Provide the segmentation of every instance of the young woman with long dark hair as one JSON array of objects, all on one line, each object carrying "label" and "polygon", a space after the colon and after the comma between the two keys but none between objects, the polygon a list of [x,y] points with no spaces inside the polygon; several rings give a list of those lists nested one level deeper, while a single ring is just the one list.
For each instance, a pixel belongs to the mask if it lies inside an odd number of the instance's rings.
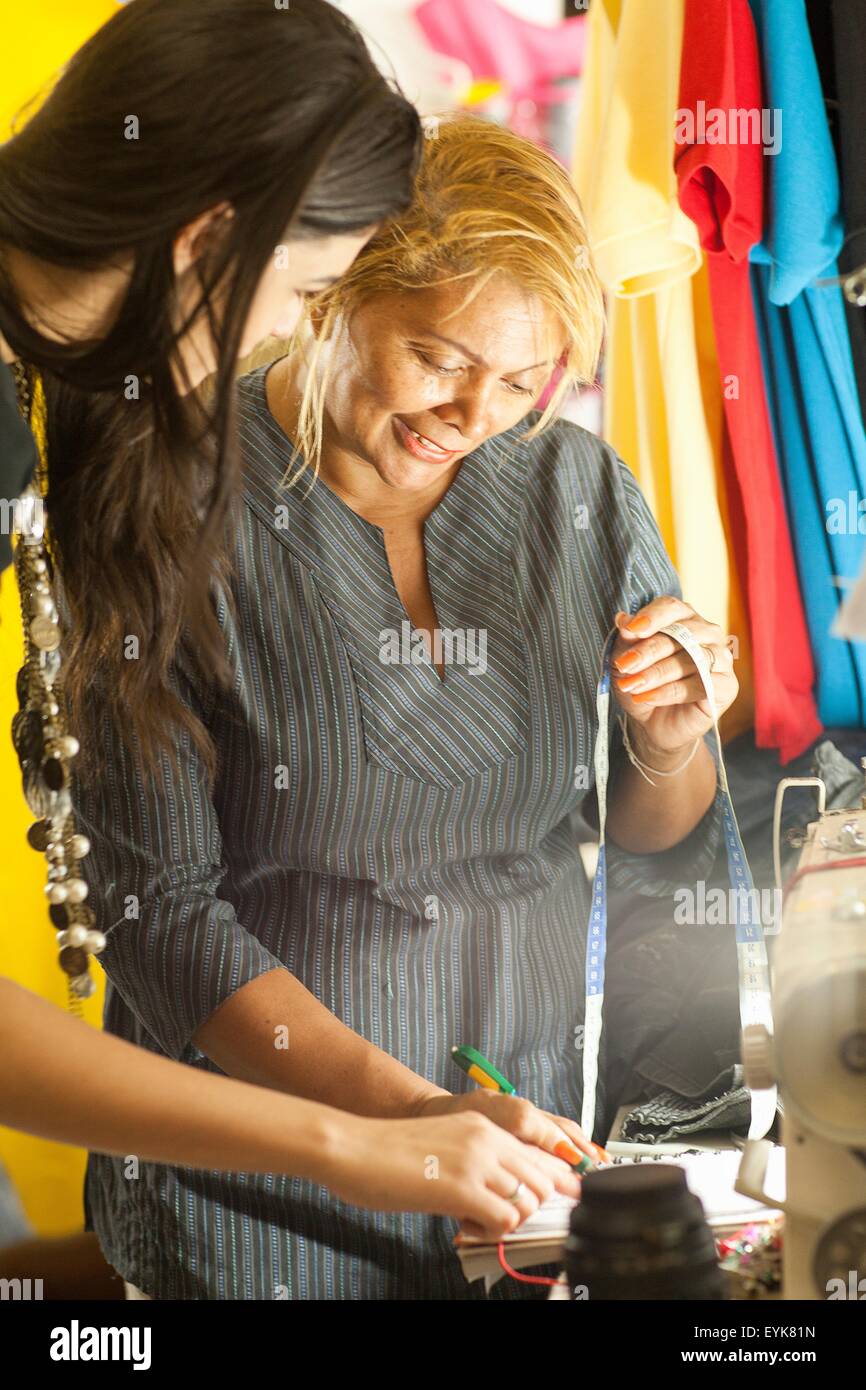
[{"label": "young woman with long dark hair", "polygon": [[[212,767],[207,735],[173,694],[167,675],[181,632],[193,631],[202,673],[216,679],[225,661],[209,589],[224,564],[224,543],[239,482],[234,386],[238,361],[272,331],[289,333],[304,299],[341,275],[377,227],[409,204],[419,145],[419,122],[413,107],[379,75],[352,23],[322,0],[295,0],[283,10],[264,0],[134,0],[75,54],[41,108],[0,151],[0,487],[10,502],[27,484],[35,462],[34,444],[16,410],[12,373],[44,402],[48,550],[64,590],[63,677],[73,730],[91,684],[98,681],[135,746],[151,758],[177,728],[185,729]],[[391,1122],[347,1113],[177,1065],[89,1029],[7,981],[0,981],[0,1121],[49,1138],[194,1167],[263,1170],[313,1177],[354,1203],[452,1213],[473,1229],[508,1230],[554,1188],[576,1190],[568,1167],[548,1152],[562,1135],[530,1107],[521,1120],[521,1142],[480,1114]],[[62,909],[56,863],[48,901]],[[425,1159],[437,1154],[439,1181],[429,1182]],[[214,385],[206,400],[193,389],[211,373]],[[51,595],[39,592],[40,616],[52,609]],[[84,748],[84,777],[99,750]],[[136,637],[136,660],[127,660],[128,635]]]}]

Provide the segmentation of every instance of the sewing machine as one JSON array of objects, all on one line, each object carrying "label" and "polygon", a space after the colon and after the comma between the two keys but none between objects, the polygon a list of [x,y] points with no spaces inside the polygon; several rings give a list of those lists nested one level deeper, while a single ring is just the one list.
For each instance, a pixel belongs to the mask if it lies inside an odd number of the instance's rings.
[{"label": "sewing machine", "polygon": [[[743,1031],[743,1059],[748,1087],[759,1091],[777,1083],[783,1111],[782,1139],[787,1157],[783,1265],[784,1299],[866,1299],[866,794],[857,810],[824,812],[824,783],[813,779],[784,779],[777,795],[775,826],[777,884],[780,879],[778,836],[782,795],[788,785],[818,785],[820,818],[809,826],[798,869],[787,889],[780,932],[772,944],[773,1035],[761,1024]],[[763,1176],[770,1145],[765,1141],[748,1142],[736,1189],[764,1201]]]}]

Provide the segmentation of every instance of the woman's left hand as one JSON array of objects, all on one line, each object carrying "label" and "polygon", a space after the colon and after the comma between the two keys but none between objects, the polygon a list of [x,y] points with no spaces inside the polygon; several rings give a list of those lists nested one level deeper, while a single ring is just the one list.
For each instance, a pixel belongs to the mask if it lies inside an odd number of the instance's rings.
[{"label": "woman's left hand", "polygon": [[618,636],[612,652],[612,686],[621,709],[641,728],[646,743],[657,749],[673,753],[691,744],[713,726],[710,708],[696,665],[686,651],[660,630],[674,622],[682,624],[707,651],[718,716],[731,705],[738,692],[738,681],[733,671],[733,655],[727,636],[719,626],[703,619],[685,602],[671,595],[656,598],[632,616],[617,612]]}]

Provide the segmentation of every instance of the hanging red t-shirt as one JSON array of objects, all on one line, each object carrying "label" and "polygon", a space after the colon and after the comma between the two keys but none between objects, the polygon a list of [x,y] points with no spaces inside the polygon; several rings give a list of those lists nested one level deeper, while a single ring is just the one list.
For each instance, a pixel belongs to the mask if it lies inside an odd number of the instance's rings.
[{"label": "hanging red t-shirt", "polygon": [[712,309],[728,429],[745,526],[741,552],[752,634],[755,694],[755,732],[757,746],[778,747],[783,762],[802,752],[821,731],[813,691],[815,675],[769,414],[750,284],[749,250],[762,236],[764,159],[772,158],[761,144],[762,85],[756,32],[747,0],[686,0],[675,158],[680,205],[696,224],[707,257]]}]

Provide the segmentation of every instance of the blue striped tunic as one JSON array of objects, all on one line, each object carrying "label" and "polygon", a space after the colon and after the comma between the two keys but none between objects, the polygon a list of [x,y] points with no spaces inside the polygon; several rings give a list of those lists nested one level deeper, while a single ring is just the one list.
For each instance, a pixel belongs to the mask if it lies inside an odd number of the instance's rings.
[{"label": "blue striped tunic", "polygon": [[[361,518],[312,474],[283,489],[291,447],[267,408],[264,367],[238,383],[246,486],[237,534],[232,602],[219,601],[219,617],[234,677],[230,691],[198,687],[181,659],[174,677],[178,691],[207,724],[219,749],[220,773],[212,791],[187,738],[180,739],[179,770],[161,787],[141,772],[99,710],[93,711],[106,752],[103,772],[78,790],[83,826],[94,844],[87,866],[101,927],[108,933],[105,1028],[144,1047],[207,1071],[219,1071],[190,1040],[221,1002],[263,972],[285,966],[344,1023],[430,1081],[458,1092],[472,1085],[449,1061],[452,1043],[470,1043],[492,1059],[524,1096],[552,1112],[580,1116],[585,931],[590,893],[577,846],[583,800],[592,790],[598,655],[617,608],[633,612],[655,595],[680,591],[654,522],[631,473],[604,442],[564,421],[528,444],[524,425],[487,443],[467,459],[425,526],[427,568],[439,626],[451,630],[486,635],[485,661],[448,664],[443,682],[431,664],[382,660],[389,630],[401,635],[408,620],[393,583],[380,529]],[[142,1164],[133,1177],[120,1158],[91,1155],[86,1186],[88,1215],[109,1261],[126,1279],[158,1299],[481,1298],[482,1285],[466,1285],[453,1252],[453,1221],[354,1209],[307,1180]],[[623,888],[657,894],[709,874],[719,834],[718,800],[689,837],[673,850],[645,857],[613,850],[610,881]],[[496,1296],[521,1297],[524,1290],[506,1282]],[[613,764],[623,754],[612,722]]]}]

